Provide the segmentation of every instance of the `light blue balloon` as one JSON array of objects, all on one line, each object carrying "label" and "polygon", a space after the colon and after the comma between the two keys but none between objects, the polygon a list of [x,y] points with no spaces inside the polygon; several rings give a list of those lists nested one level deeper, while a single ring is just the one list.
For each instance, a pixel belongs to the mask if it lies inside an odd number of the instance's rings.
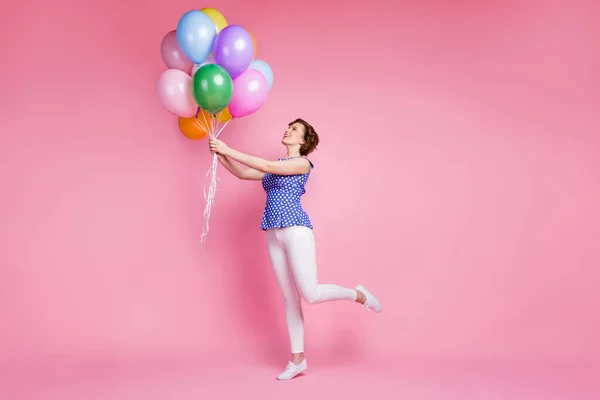
[{"label": "light blue balloon", "polygon": [[184,14],[179,21],[177,26],[176,33],[179,46],[185,55],[192,61],[197,64],[201,63],[207,58],[211,51],[216,37],[216,27],[208,15],[198,10],[191,10]]},{"label": "light blue balloon", "polygon": [[265,61],[259,60],[253,60],[248,68],[251,68],[257,70],[263,74],[267,81],[269,90],[272,88],[274,76],[271,67]]}]

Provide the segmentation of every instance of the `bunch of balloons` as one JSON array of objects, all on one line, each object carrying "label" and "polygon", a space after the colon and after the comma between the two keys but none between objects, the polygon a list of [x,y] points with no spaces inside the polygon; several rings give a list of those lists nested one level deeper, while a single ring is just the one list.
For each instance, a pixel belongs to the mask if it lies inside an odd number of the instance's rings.
[{"label": "bunch of balloons", "polygon": [[184,135],[191,139],[202,139],[216,137],[231,119],[245,117],[258,111],[263,105],[273,84],[273,72],[270,66],[264,61],[256,59],[257,45],[255,38],[247,29],[238,25],[229,25],[223,15],[213,7],[187,11],[180,19],[175,30],[168,32],[164,37],[161,44],[161,56],[168,69],[161,73],[157,81],[156,89],[159,102],[169,112],[179,117],[179,128]]},{"label": "bunch of balloons", "polygon": [[[228,24],[224,16],[218,11],[212,8],[187,11],[180,19],[175,30],[169,32],[163,39],[161,46],[162,59],[168,68],[158,78],[156,89],[159,102],[165,109],[179,117],[179,128],[187,138],[194,139],[216,138],[233,118],[240,118],[253,114],[262,107],[273,84],[273,71],[266,62],[256,59],[257,45],[254,36],[242,26]],[[216,153],[207,175],[211,177],[208,191],[205,190],[206,206],[204,212],[204,224],[201,242],[205,240],[208,233],[210,213],[216,192],[218,159]]]}]

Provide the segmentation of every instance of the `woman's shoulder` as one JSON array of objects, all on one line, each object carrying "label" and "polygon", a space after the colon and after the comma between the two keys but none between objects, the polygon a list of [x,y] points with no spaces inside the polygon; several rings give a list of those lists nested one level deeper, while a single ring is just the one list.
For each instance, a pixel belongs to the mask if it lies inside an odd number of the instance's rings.
[{"label": "woman's shoulder", "polygon": [[277,163],[285,163],[285,165],[281,165],[277,167],[274,164],[272,168],[275,175],[292,176],[306,175],[310,173],[313,168],[313,164],[307,157],[303,156],[297,156],[295,157],[280,157],[277,159]]},{"label": "woman's shoulder", "polygon": [[312,162],[308,157],[304,156],[301,157],[305,159],[309,162],[311,169],[314,168],[314,164]]},{"label": "woman's shoulder", "polygon": [[306,156],[299,156],[297,157],[293,157],[285,158],[281,157],[276,160],[281,161],[286,161],[302,159],[307,160],[310,165],[312,169],[314,166],[314,165],[310,159]]}]

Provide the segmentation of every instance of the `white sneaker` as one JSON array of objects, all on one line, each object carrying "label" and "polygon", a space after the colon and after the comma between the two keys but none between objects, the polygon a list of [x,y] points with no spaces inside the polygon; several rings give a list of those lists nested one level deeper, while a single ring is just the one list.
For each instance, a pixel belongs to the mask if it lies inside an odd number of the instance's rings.
[{"label": "white sneaker", "polygon": [[305,358],[300,364],[295,364],[290,361],[285,369],[282,373],[277,376],[277,380],[289,380],[293,378],[307,369],[307,362]]},{"label": "white sneaker", "polygon": [[364,304],[363,305],[365,308],[370,309],[377,313],[379,313],[382,311],[382,307],[380,303],[376,297],[375,297],[367,290],[362,285],[358,285],[354,287],[361,292],[366,296],[366,300]]}]

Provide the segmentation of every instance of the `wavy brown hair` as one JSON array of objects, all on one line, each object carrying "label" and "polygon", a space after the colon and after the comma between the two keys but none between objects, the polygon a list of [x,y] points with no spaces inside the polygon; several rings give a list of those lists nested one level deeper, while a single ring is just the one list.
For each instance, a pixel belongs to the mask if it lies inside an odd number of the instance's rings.
[{"label": "wavy brown hair", "polygon": [[304,128],[305,131],[304,140],[305,143],[301,145],[300,150],[301,156],[305,156],[309,154],[315,150],[319,142],[319,137],[313,126],[301,118],[298,118],[289,124],[290,126],[296,123],[301,124]]}]

